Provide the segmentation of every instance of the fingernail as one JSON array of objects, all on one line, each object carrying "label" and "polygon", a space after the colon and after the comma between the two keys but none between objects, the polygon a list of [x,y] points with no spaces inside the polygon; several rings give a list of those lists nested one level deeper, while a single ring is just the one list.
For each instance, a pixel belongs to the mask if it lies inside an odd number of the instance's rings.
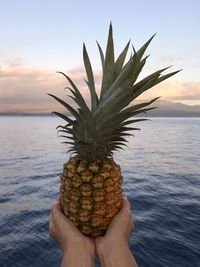
[{"label": "fingernail", "polygon": [[57,201],[56,199],[53,203],[53,205],[55,205],[59,203],[58,199]]}]

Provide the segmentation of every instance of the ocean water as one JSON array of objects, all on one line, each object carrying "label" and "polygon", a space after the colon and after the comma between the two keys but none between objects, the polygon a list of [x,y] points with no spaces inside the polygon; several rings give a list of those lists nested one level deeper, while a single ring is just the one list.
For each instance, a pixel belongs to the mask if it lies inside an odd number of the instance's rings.
[{"label": "ocean water", "polygon": [[[129,138],[129,147],[115,155],[115,160],[121,165],[124,181],[123,189],[130,201],[136,229],[130,240],[130,247],[140,267],[200,267],[200,118],[152,118],[152,121],[144,122],[137,124],[142,130],[136,133],[134,138]],[[0,267],[54,267],[59,266],[62,255],[58,246],[48,235],[48,223],[50,207],[58,195],[59,189],[59,177],[63,164],[69,156],[65,151],[65,146],[61,144],[62,139],[56,136],[56,127],[62,121],[54,117],[24,117],[0,116]]]}]

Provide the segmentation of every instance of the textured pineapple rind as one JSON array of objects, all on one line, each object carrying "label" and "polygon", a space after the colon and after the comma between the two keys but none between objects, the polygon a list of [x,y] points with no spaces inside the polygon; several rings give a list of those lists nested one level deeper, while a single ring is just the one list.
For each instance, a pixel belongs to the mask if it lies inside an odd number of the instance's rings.
[{"label": "textured pineapple rind", "polygon": [[103,161],[97,160],[91,163],[81,160],[76,156],[70,158],[68,162],[64,164],[63,173],[61,174],[60,201],[61,208],[63,212],[78,228],[84,235],[95,237],[103,235],[108,227],[112,219],[117,213],[120,210],[122,201],[122,177],[120,167],[111,158]]}]

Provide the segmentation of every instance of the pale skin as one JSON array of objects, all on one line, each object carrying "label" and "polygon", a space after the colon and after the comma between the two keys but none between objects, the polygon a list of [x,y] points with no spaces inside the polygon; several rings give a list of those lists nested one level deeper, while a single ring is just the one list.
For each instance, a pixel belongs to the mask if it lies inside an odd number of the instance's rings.
[{"label": "pale skin", "polygon": [[82,267],[95,267],[95,256],[98,255],[100,261],[101,267],[138,267],[134,257],[128,247],[128,242],[134,228],[131,213],[130,204],[126,197],[123,198],[122,208],[112,221],[104,236],[94,239],[84,236],[80,232],[66,216],[61,212],[59,202],[55,203],[52,207],[50,215],[49,226],[49,230],[50,236],[58,242],[63,252],[63,257],[61,267],[73,267],[77,266]]}]

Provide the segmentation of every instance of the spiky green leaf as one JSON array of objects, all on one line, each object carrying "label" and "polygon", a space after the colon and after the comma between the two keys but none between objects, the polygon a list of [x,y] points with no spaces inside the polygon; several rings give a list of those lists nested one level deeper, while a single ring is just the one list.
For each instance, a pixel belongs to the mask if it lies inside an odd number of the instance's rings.
[{"label": "spiky green leaf", "polygon": [[92,68],[88,54],[84,43],[83,48],[83,56],[85,68],[87,76],[88,81],[87,82],[90,92],[91,97],[91,101],[92,113],[97,108],[98,102],[98,98],[96,92],[94,80],[94,77]]}]

